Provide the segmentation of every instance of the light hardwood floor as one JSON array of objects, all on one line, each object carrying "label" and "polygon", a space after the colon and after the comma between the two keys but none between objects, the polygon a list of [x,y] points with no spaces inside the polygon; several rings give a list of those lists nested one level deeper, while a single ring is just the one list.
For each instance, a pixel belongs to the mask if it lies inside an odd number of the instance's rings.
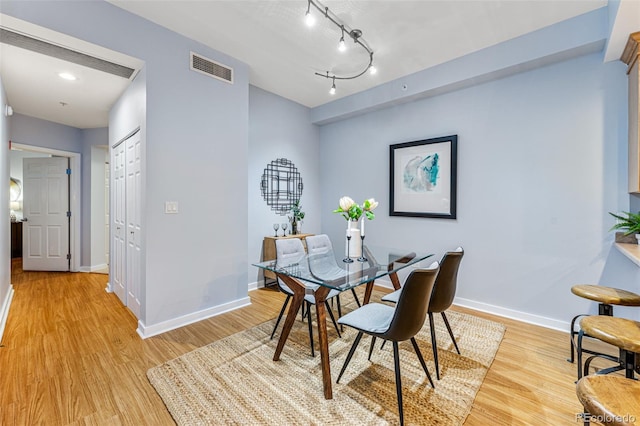
[{"label": "light hardwood floor", "polygon": [[[18,262],[14,261],[12,279],[15,293],[0,350],[0,425],[62,424],[165,425],[174,423],[163,403],[147,380],[146,370],[201,346],[275,317],[283,303],[283,296],[276,290],[262,289],[250,292],[252,305],[142,341],[136,333],[137,321],[114,295],[104,292],[108,276],[100,274],[62,273],[23,273]],[[465,425],[564,425],[581,424],[575,417],[582,409],[575,396],[575,366],[565,360],[568,354],[568,334],[461,308],[454,309],[504,323],[507,330],[497,355],[476,398]]]}]

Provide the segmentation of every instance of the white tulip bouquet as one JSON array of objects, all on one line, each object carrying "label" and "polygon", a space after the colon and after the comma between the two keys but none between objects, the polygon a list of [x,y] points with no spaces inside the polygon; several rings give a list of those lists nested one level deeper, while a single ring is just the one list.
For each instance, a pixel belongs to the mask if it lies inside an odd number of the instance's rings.
[{"label": "white tulip bouquet", "polygon": [[345,220],[358,221],[363,214],[365,215],[367,219],[371,220],[375,218],[373,211],[378,205],[378,202],[373,198],[365,200],[361,206],[348,196],[343,196],[339,201],[339,208],[333,211],[333,213],[341,213]]}]

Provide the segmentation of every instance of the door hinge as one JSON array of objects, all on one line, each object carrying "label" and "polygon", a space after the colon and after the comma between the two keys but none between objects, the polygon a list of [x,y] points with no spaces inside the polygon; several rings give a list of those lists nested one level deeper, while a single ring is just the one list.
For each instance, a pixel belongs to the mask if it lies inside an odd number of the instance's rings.
[{"label": "door hinge", "polygon": [[67,217],[71,217],[71,211],[67,211],[67,215],[66,213]]},{"label": "door hinge", "polygon": [[71,260],[71,254],[69,254],[71,253],[67,254],[67,258],[66,256],[67,260]]},{"label": "door hinge", "polygon": [[69,175],[71,174],[71,169],[69,168],[66,169],[66,174]]}]

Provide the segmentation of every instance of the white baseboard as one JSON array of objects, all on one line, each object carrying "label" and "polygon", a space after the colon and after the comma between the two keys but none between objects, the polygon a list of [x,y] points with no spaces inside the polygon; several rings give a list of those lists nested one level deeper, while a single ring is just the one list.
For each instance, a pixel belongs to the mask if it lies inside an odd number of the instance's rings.
[{"label": "white baseboard", "polygon": [[108,266],[105,262],[105,264],[96,265],[88,266],[82,266],[79,268],[79,272],[88,273],[89,273],[104,269],[108,267]]},{"label": "white baseboard", "polygon": [[498,306],[462,298],[456,297],[453,303],[456,305],[504,317],[547,328],[569,333],[570,322],[566,321],[561,321],[537,315]]},{"label": "white baseboard", "polygon": [[376,279],[375,284],[375,286],[377,286],[388,289],[393,290],[394,290],[393,284],[392,284],[390,280],[384,279]]},{"label": "white baseboard", "polygon": [[264,285],[259,285],[261,284],[257,281],[248,284],[248,291],[251,291],[256,290],[259,288],[264,287]]},{"label": "white baseboard", "polygon": [[250,297],[244,297],[244,298],[203,310],[186,315],[149,326],[146,326],[141,320],[138,323],[137,333],[144,339],[160,334],[212,317],[240,308],[251,305]]},{"label": "white baseboard", "polygon": [[0,341],[1,343],[6,324],[10,307],[14,293],[13,285],[9,285],[9,290],[0,308]]}]

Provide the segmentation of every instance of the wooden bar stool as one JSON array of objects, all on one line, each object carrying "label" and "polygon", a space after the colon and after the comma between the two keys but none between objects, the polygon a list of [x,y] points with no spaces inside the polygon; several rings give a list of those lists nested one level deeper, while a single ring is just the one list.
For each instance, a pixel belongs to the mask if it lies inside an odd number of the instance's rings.
[{"label": "wooden bar stool", "polygon": [[[624,306],[640,306],[640,295],[629,291],[606,286],[590,285],[576,285],[571,288],[571,292],[576,295],[599,303],[598,308],[598,315],[613,316],[613,305]],[[576,338],[578,333],[575,329],[575,323],[581,317],[587,316],[588,314],[575,315],[571,322],[570,331],[570,348],[571,352],[568,361],[573,363],[575,358]],[[583,349],[586,353],[595,354],[597,353],[589,350]],[[582,367],[578,364],[578,371]]]},{"label": "wooden bar stool", "polygon": [[585,426],[589,426],[591,418],[605,425],[622,426],[633,425],[640,421],[640,382],[617,376],[596,376],[592,375],[584,377],[577,382],[576,389],[577,396],[584,408],[583,420]]},{"label": "wooden bar stool", "polygon": [[578,368],[578,378],[588,375],[589,367],[592,360],[596,358],[603,358],[617,363],[616,365],[599,371],[597,374],[606,374],[617,371],[624,370],[627,378],[634,378],[634,372],[638,370],[636,366],[636,354],[640,353],[640,322],[635,321],[623,318],[597,315],[583,317],[580,323],[580,330],[578,334],[577,351],[579,368],[582,364],[582,356],[583,352],[587,352],[582,350],[582,340],[585,335],[595,338],[619,348],[619,355],[617,358],[607,354],[589,352],[593,354],[585,362],[583,371]]}]

